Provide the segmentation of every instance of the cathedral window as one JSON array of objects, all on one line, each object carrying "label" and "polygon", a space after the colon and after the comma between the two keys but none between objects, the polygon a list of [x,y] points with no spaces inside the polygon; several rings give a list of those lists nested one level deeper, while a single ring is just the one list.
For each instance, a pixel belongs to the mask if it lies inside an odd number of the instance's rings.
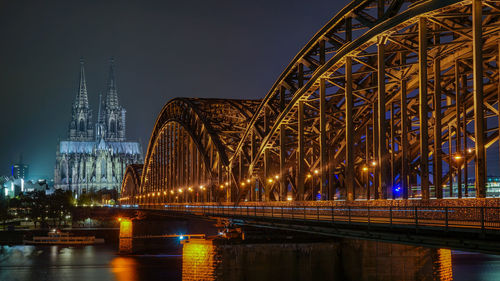
[{"label": "cathedral window", "polygon": [[80,119],[79,124],[79,131],[84,132],[85,130],[85,123],[83,119]]},{"label": "cathedral window", "polygon": [[115,120],[111,120],[110,123],[110,132],[112,133],[116,133],[116,122]]},{"label": "cathedral window", "polygon": [[61,180],[63,183],[67,183],[66,176],[66,169],[65,165],[61,165],[60,172]]},{"label": "cathedral window", "polygon": [[105,178],[107,174],[107,165],[106,160],[102,160],[101,163],[101,178]]}]

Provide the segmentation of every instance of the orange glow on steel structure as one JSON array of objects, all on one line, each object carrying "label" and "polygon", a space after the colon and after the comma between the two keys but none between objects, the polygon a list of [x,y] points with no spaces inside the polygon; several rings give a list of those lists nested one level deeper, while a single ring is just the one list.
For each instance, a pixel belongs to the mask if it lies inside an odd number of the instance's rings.
[{"label": "orange glow on steel structure", "polygon": [[[409,199],[416,185],[422,199],[444,198],[442,184],[450,179],[445,162],[458,158],[453,153],[462,153],[462,161],[474,165],[474,186],[476,198],[486,198],[486,153],[499,138],[492,137],[488,124],[500,122],[500,115],[494,107],[498,100],[499,81],[490,77],[498,77],[498,34],[494,32],[500,27],[496,3],[485,1],[419,1],[417,5],[406,5],[409,1],[393,1],[394,5],[387,5],[387,1],[363,0],[344,8],[321,28],[294,57],[267,93],[262,93],[259,100],[229,99],[178,98],[167,101],[157,118],[150,139],[137,184],[132,176],[121,197],[132,199],[136,193],[150,197],[148,192],[177,189],[179,184],[195,186],[202,182],[211,187],[223,185],[228,189],[207,197],[210,202],[241,202],[254,200],[285,201],[290,182],[294,181],[292,192],[296,200],[314,200],[318,189],[325,200],[392,199],[395,178],[401,187],[398,199]],[[357,180],[369,170],[359,166],[361,158],[373,172],[369,181],[377,184],[375,190],[368,190]],[[253,178],[260,195],[249,192],[239,193],[235,184]],[[464,178],[468,172],[468,165],[455,165],[454,172]],[[452,30],[443,27],[450,14],[454,16]],[[456,85],[453,91],[438,89],[437,85]],[[276,184],[268,184],[270,177],[276,180]],[[415,169],[413,163],[419,161],[420,167]],[[455,140],[454,149],[446,150]],[[274,177],[278,173],[283,180],[279,181]],[[450,97],[454,102],[443,105]],[[324,40],[332,37],[344,40]],[[413,42],[402,47],[401,42]]]}]

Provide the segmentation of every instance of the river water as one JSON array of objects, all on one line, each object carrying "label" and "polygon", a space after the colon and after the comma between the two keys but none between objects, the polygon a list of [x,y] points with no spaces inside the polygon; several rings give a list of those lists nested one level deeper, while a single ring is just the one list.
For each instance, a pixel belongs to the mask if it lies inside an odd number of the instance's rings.
[{"label": "river water", "polygon": [[172,255],[139,255],[121,256],[117,254],[116,247],[107,245],[75,247],[55,246],[0,246],[0,280],[5,281],[32,281],[54,280],[88,281],[92,280],[103,281],[111,280],[124,281],[155,280],[256,280],[260,281],[269,280],[277,281],[286,280],[451,280],[500,280],[500,255],[489,255],[377,242],[345,239],[338,242],[322,243],[250,244],[224,245],[216,244],[211,241],[194,239],[183,245],[182,254]]}]

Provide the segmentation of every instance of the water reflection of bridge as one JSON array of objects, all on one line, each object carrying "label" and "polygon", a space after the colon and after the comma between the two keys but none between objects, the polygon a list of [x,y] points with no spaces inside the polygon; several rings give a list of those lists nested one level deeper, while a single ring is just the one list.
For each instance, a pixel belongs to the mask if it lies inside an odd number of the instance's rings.
[{"label": "water reflection of bridge", "polygon": [[[176,271],[182,269],[182,281],[197,280],[319,280],[436,280],[445,281],[452,280],[452,254],[450,250],[419,247],[393,244],[371,241],[364,241],[345,239],[327,243],[248,244],[232,245],[219,244],[211,240],[194,239],[183,245],[182,254],[182,264],[178,264],[174,257],[164,258],[161,265],[157,260],[154,265],[172,269],[169,278],[175,279],[177,275]],[[137,262],[137,256],[120,256],[112,260],[111,265],[113,273],[117,281],[131,281],[142,280],[149,277],[146,272],[150,270],[148,266]]]},{"label": "water reflection of bridge", "polygon": [[347,239],[331,243],[275,244],[257,244],[229,245],[217,244],[212,241],[194,239],[183,245],[182,276],[182,281],[195,280],[443,280],[452,280],[452,263],[450,250],[426,248],[369,241],[349,240]]}]

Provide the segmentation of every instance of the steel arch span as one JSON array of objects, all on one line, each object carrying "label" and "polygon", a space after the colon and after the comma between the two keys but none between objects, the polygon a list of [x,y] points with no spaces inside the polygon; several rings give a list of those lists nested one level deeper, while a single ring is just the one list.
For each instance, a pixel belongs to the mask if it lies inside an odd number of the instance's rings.
[{"label": "steel arch span", "polygon": [[122,193],[121,203],[148,204],[168,202],[221,201],[261,201],[363,199],[470,197],[486,197],[486,153],[500,153],[491,147],[499,141],[500,122],[499,91],[500,2],[490,1],[429,0],[425,1],[381,0],[354,0],[333,17],[301,50],[283,72],[262,100],[175,99],[167,103],[158,116],[149,144],[140,184],[135,192]]}]

